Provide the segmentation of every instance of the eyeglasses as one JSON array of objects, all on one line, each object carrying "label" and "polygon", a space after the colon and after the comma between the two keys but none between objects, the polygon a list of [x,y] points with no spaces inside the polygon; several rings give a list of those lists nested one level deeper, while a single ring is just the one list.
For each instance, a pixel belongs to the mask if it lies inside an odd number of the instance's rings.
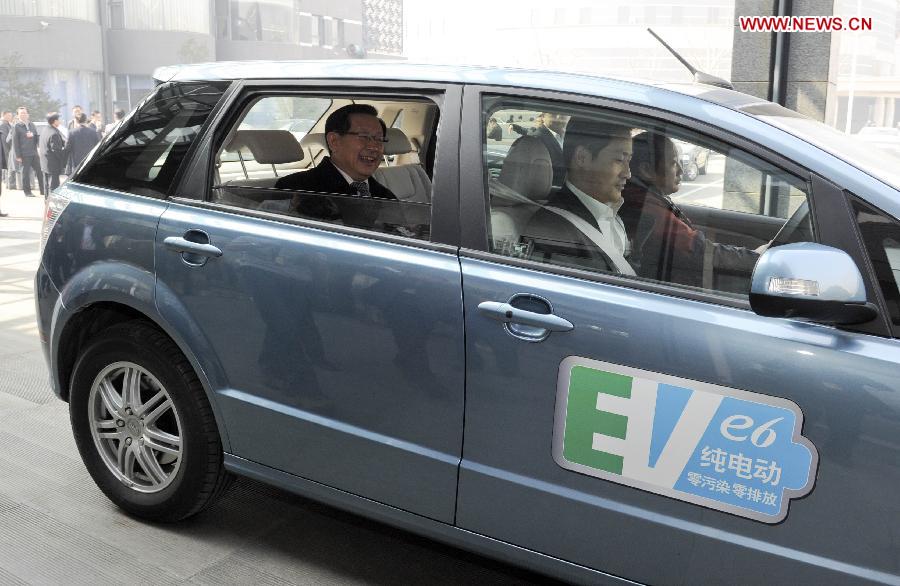
[{"label": "eyeglasses", "polygon": [[348,135],[352,135],[356,137],[361,142],[367,144],[371,142],[377,145],[389,142],[387,137],[358,132],[348,131],[340,134]]}]

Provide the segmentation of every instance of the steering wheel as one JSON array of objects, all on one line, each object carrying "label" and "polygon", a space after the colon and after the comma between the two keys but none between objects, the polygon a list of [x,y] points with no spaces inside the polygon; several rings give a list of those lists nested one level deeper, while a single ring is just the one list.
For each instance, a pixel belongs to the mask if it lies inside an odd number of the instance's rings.
[{"label": "steering wheel", "polygon": [[808,218],[809,214],[809,206],[808,199],[804,201],[785,223],[778,231],[772,240],[771,247],[789,243],[797,231],[803,229],[804,225]]}]

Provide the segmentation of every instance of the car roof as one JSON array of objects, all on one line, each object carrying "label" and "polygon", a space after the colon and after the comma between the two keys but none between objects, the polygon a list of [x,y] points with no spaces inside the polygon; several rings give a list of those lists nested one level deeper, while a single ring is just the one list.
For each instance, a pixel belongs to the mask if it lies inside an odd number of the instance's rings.
[{"label": "car roof", "polygon": [[[244,61],[216,62],[159,67],[152,74],[156,82],[179,81],[204,81],[250,79],[256,80],[319,79],[375,79],[393,81],[448,83],[462,83],[555,91],[612,98],[632,99],[647,92],[675,92],[752,114],[757,113],[798,116],[798,114],[767,101],[732,90],[695,83],[663,83],[641,79],[562,72],[547,70],[479,66],[423,64],[404,61],[366,60],[323,60],[319,61]],[[748,107],[774,109],[778,111],[757,112],[747,111]]]}]

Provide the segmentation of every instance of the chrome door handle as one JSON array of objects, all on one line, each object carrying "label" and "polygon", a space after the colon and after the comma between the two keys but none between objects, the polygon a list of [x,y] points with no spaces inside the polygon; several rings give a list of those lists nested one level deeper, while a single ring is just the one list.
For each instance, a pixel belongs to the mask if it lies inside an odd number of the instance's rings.
[{"label": "chrome door handle", "polygon": [[166,248],[177,252],[198,254],[199,255],[209,257],[221,257],[223,253],[218,247],[208,244],[192,242],[182,237],[172,237],[165,238],[163,242]]},{"label": "chrome door handle", "polygon": [[518,309],[507,303],[486,301],[478,304],[478,310],[487,317],[506,323],[515,323],[544,329],[553,332],[566,332],[574,329],[573,324],[567,320],[552,314],[542,314]]}]

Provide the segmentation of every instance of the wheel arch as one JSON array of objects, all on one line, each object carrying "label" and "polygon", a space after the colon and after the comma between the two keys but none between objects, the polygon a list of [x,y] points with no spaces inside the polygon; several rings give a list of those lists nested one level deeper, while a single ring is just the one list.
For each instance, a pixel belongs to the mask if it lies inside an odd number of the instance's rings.
[{"label": "wheel arch", "polygon": [[[81,350],[96,335],[114,325],[133,320],[142,320],[150,323],[170,339],[187,358],[203,388],[214,415],[225,451],[229,451],[228,435],[213,389],[218,388],[214,381],[221,381],[222,370],[210,352],[200,352],[206,359],[201,362],[191,340],[179,335],[178,328],[169,323],[157,310],[154,291],[155,287],[149,291],[150,295],[134,294],[139,291],[147,292],[148,283],[138,284],[133,281],[126,291],[112,283],[99,282],[95,278],[90,289],[73,295],[70,288],[62,293],[62,306],[54,312],[52,331],[51,376],[62,400],[68,401],[72,374]],[[201,350],[210,346],[197,327],[189,327],[192,338],[200,337]],[[173,297],[169,291],[165,296],[172,304]],[[182,318],[187,319],[186,313],[181,312]]]}]

